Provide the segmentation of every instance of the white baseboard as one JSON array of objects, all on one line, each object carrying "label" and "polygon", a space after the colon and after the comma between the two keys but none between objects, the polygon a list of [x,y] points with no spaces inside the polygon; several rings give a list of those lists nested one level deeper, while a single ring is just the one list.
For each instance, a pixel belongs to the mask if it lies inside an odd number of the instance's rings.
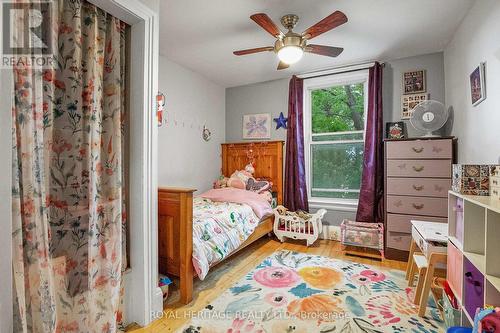
[{"label": "white baseboard", "polygon": [[319,238],[324,239],[339,241],[341,240],[340,235],[341,229],[340,231],[340,226],[324,225],[323,226],[323,230],[321,234],[320,233]]},{"label": "white baseboard", "polygon": [[152,313],[162,313],[163,311],[163,294],[161,288],[158,287],[154,289],[153,302],[153,306]]}]

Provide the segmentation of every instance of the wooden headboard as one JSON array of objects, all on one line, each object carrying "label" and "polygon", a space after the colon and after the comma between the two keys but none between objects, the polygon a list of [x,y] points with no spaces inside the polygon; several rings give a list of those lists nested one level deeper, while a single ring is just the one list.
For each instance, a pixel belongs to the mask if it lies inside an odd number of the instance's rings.
[{"label": "wooden headboard", "polygon": [[260,142],[226,143],[222,145],[222,174],[228,177],[236,170],[243,170],[248,163],[252,163],[255,169],[254,177],[265,179],[273,183],[273,192],[277,192],[277,198],[278,204],[283,204],[283,141],[263,141]]}]

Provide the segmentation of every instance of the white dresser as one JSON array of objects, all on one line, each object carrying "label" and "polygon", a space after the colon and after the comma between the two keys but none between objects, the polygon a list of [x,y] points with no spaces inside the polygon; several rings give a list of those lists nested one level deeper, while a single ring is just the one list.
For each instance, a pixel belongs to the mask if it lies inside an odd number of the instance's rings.
[{"label": "white dresser", "polygon": [[391,259],[406,260],[411,242],[411,220],[419,220],[446,223],[448,214],[447,195],[451,188],[452,166],[455,156],[455,139],[451,137],[444,138],[426,138],[399,140],[385,140],[385,228],[386,232],[385,245],[385,253],[387,258]]}]

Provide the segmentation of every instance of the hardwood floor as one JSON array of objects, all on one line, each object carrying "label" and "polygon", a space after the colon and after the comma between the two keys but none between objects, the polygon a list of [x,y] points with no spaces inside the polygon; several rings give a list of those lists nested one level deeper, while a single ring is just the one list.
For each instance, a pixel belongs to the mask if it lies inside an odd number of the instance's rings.
[{"label": "hardwood floor", "polygon": [[288,241],[281,243],[277,240],[264,237],[225,262],[213,268],[204,281],[195,280],[194,285],[194,299],[189,305],[183,305],[175,301],[176,295],[174,290],[174,300],[170,300],[164,309],[163,317],[157,320],[145,328],[131,327],[127,330],[136,333],[153,333],[174,332],[190,319],[186,314],[200,311],[225,290],[229,288],[261,262],[275,251],[284,249],[341,259],[359,262],[370,265],[395,269],[406,270],[405,262],[356,257],[344,255],[339,242],[327,240],[319,240],[312,246],[306,247],[304,241]]}]

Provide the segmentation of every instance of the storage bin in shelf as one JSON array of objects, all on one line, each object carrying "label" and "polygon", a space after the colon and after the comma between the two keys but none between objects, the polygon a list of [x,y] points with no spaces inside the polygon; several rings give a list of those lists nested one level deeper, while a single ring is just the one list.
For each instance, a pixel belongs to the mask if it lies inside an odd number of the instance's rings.
[{"label": "storage bin in shelf", "polygon": [[477,308],[481,308],[484,306],[485,286],[485,282],[484,275],[479,271],[475,265],[466,258],[464,258],[463,279],[463,304],[470,318],[474,318]]},{"label": "storage bin in shelf", "polygon": [[462,303],[462,292],[463,284],[462,286],[463,278],[463,254],[452,242],[448,242],[447,250],[448,254],[447,261],[447,280],[449,286],[460,303]]},{"label": "storage bin in shelf", "polygon": [[[449,241],[456,246],[448,248],[448,279],[451,284],[456,295],[461,295],[461,303],[463,305],[462,320],[462,326],[470,326],[477,307],[488,305],[500,306],[500,200],[485,196],[473,196],[460,194],[449,191]],[[463,199],[463,239],[460,239],[460,230],[457,234],[457,225],[461,215],[457,216],[455,207],[460,204],[460,199]],[[454,267],[460,262],[460,252],[463,256],[462,281],[457,281],[456,277],[460,270]]]},{"label": "storage bin in shelf", "polygon": [[[452,242],[465,253],[475,254],[485,256],[485,242],[486,220],[486,209],[483,205],[479,205],[471,201],[475,196],[462,195],[454,192],[450,192],[449,197],[449,237]],[[471,260],[479,259],[476,257]]]},{"label": "storage bin in shelf", "polygon": [[448,235],[450,240],[455,246],[461,250],[463,250],[463,199],[456,196],[450,191],[448,201]]}]

